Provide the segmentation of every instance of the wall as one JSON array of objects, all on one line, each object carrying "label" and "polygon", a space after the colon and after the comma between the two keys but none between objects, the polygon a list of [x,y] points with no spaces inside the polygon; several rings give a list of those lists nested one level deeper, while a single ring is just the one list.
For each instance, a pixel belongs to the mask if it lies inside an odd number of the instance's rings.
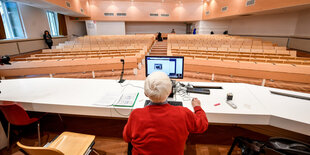
[{"label": "wall", "polygon": [[97,35],[123,35],[127,34],[125,32],[125,22],[96,22],[97,26]]},{"label": "wall", "polygon": [[200,21],[196,23],[195,22],[195,26],[197,34],[210,34],[211,30],[212,31],[216,34],[223,34],[224,31],[228,30],[231,22],[232,21],[228,20],[226,21]]},{"label": "wall", "polygon": [[172,29],[174,29],[177,34],[186,34],[186,23],[182,22],[177,23],[173,22],[134,22],[127,22],[125,23],[126,27],[126,34],[146,33],[155,33],[159,32],[166,33],[171,33]]},{"label": "wall", "polygon": [[32,39],[43,38],[43,34],[45,30],[50,30],[48,21],[47,16],[45,10],[18,3],[18,7],[20,8],[21,19],[22,18],[27,36],[27,38]]},{"label": "wall", "polygon": [[304,10],[302,11],[285,13],[277,14],[255,15],[256,16],[239,17],[231,20],[229,27],[229,34],[234,35],[241,35],[250,36],[258,38],[278,44],[280,46],[288,46],[288,48],[292,48],[306,51],[310,51],[310,10]]},{"label": "wall", "polygon": [[88,21],[85,22],[87,31],[87,35],[125,35],[125,22],[104,22],[88,20]]},{"label": "wall", "polygon": [[299,11],[298,21],[296,25],[295,36],[302,37],[309,37],[310,39],[310,10],[305,10],[300,12]]},{"label": "wall", "polygon": [[[11,40],[1,40],[0,43],[0,56],[5,55],[15,55],[23,53],[30,52],[43,49],[46,48],[48,48],[43,38],[39,39],[29,39]],[[53,45],[55,46],[68,40],[67,37],[54,37],[53,40]]]},{"label": "wall", "polygon": [[287,13],[276,14],[256,15],[243,17],[239,17],[231,20],[228,31],[229,31],[229,34],[234,35],[248,36],[258,38],[278,44],[280,46],[287,46],[288,40],[289,37],[294,36],[296,27],[296,24],[298,20],[298,12],[291,12]]},{"label": "wall", "polygon": [[252,35],[273,36],[290,36],[294,35],[296,27],[296,24],[298,20],[298,15],[297,11],[292,13],[279,14],[263,15],[258,15],[245,17],[241,17],[237,19],[233,19],[229,27],[229,32],[230,34],[239,35]]},{"label": "wall", "polygon": [[299,11],[298,21],[296,25],[295,36],[296,37],[302,37],[300,38],[291,38],[289,42],[289,47],[296,49],[302,50],[310,52],[310,10],[305,10],[300,12]]},{"label": "wall", "polygon": [[[94,20],[117,21],[176,21],[196,21],[201,20],[202,16],[201,14],[202,10],[202,2],[193,2],[179,3],[179,1],[166,3],[158,2],[141,2],[119,1],[112,1],[92,0],[90,7],[91,13],[91,19]],[[127,17],[120,17],[116,16],[116,13],[127,13]],[[104,16],[104,12],[115,13],[113,17]],[[169,12],[170,16],[168,17],[161,17],[160,14]],[[158,17],[151,17],[149,14],[151,13],[158,13],[159,15]]]},{"label": "wall", "polygon": [[[210,2],[205,2],[203,6],[203,13],[202,11],[203,20],[219,18],[224,17],[234,16],[244,14],[249,14],[263,11],[287,8],[295,6],[309,5],[310,1],[308,0],[255,0],[255,5],[250,6],[246,6],[246,0],[210,0]],[[228,9],[228,10],[223,12],[220,10],[227,5]],[[209,15],[206,15],[205,11],[209,11]],[[286,9],[282,11],[286,12]]]},{"label": "wall", "polygon": [[69,20],[71,19],[67,16],[65,17],[66,21],[67,29],[68,33],[68,37],[70,38],[76,36],[83,36],[87,34],[85,21],[81,21]]}]

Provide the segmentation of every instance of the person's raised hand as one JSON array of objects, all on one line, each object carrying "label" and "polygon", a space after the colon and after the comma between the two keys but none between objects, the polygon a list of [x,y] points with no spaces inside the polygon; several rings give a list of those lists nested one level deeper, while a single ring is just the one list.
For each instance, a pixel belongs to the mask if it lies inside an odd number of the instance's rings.
[{"label": "person's raised hand", "polygon": [[191,104],[192,102],[192,106],[193,108],[197,106],[201,106],[200,100],[196,98],[193,98]]}]

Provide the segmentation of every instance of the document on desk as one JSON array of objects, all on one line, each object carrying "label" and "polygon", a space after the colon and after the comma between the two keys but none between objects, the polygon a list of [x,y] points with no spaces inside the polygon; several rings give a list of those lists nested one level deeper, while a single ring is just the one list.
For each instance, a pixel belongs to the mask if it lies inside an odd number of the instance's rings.
[{"label": "document on desk", "polygon": [[121,92],[106,92],[106,93],[102,95],[102,96],[98,101],[93,104],[93,105],[100,106],[111,106],[119,100],[121,96],[120,93]]},{"label": "document on desk", "polygon": [[139,95],[139,93],[137,92],[133,93],[126,93],[122,94],[122,95],[118,101],[114,104],[113,105],[113,106],[128,107],[133,107],[135,104]]}]

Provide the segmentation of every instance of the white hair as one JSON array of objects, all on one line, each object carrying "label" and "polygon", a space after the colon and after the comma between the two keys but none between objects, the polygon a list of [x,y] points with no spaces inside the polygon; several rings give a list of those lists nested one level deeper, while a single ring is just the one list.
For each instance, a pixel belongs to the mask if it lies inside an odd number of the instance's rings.
[{"label": "white hair", "polygon": [[171,92],[172,86],[172,84],[170,78],[163,72],[157,71],[159,72],[154,72],[147,77],[144,84],[144,91],[146,96],[149,97],[150,100],[155,103],[160,103],[165,102]]}]

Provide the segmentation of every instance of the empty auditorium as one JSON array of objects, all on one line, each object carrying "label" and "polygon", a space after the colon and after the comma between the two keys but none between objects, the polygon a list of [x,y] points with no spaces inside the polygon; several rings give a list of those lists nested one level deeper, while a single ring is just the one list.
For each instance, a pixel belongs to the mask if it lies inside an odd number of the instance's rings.
[{"label": "empty auditorium", "polygon": [[310,0],[305,0],[0,0],[0,155],[310,155]]}]

